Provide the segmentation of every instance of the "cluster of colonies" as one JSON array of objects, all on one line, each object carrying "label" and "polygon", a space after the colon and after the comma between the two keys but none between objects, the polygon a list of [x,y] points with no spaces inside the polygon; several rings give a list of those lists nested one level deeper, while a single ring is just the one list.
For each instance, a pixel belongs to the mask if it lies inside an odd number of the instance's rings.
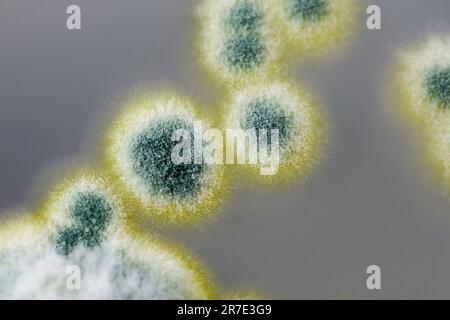
[{"label": "cluster of colonies", "polygon": [[[0,298],[99,299],[206,299],[215,297],[215,290],[206,271],[185,251],[151,237],[140,234],[139,228],[131,228],[128,221],[134,212],[143,213],[161,222],[183,224],[196,223],[211,215],[227,189],[224,167],[199,163],[175,165],[172,160],[172,151],[176,142],[172,140],[174,131],[181,128],[194,135],[194,123],[199,120],[207,127],[206,121],[196,114],[194,105],[187,98],[171,95],[145,95],[130,102],[115,118],[105,135],[106,171],[82,170],[54,187],[37,211],[37,215],[18,213],[16,218],[3,223],[0,234]],[[273,80],[278,74],[284,47],[297,46],[304,52],[333,45],[348,34],[356,7],[353,0],[207,0],[199,9],[201,25],[198,43],[202,64],[227,85],[232,85],[231,96],[225,109],[224,125],[229,128],[279,129],[280,156],[286,161],[281,163],[279,177],[303,176],[317,161],[323,134],[318,110],[309,95],[288,82]],[[428,72],[426,80],[430,89],[430,102],[443,107],[448,104],[448,68]],[[68,290],[66,267],[73,264],[78,265],[84,274],[80,290]],[[242,298],[258,297],[252,293],[236,292],[223,297]],[[266,142],[271,147],[274,140],[269,136]]]},{"label": "cluster of colonies", "polygon": [[270,79],[279,73],[283,56],[289,53],[313,54],[315,55],[335,49],[351,35],[355,25],[358,8],[357,0],[218,0],[214,1],[206,0],[199,9],[200,32],[198,41],[200,62],[215,76],[221,80],[227,85],[239,85],[245,82]]},{"label": "cluster of colonies", "polygon": [[398,88],[399,100],[403,110],[408,119],[412,119],[414,123],[418,123],[424,130],[429,152],[429,157],[446,187],[450,187],[450,79],[450,37],[432,36],[424,41],[399,54],[396,72],[397,77],[395,88]]},{"label": "cluster of colonies", "polygon": [[[216,291],[207,272],[194,258],[183,250],[160,240],[128,229],[124,227],[125,211],[120,195],[111,188],[111,184],[107,180],[85,172],[76,175],[53,188],[39,210],[42,214],[34,215],[23,212],[12,214],[18,216],[3,223],[0,234],[0,298],[29,299],[214,299]],[[79,290],[71,290],[68,286],[67,266],[77,265],[82,273]]]}]

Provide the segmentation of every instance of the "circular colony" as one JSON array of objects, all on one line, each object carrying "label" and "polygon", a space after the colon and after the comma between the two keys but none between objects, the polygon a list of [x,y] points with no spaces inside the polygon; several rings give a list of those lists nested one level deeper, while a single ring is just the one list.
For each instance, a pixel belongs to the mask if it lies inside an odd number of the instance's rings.
[{"label": "circular colony", "polygon": [[270,5],[275,9],[279,22],[277,25],[281,26],[286,41],[291,49],[298,49],[303,53],[312,53],[316,54],[320,50],[324,50],[328,52],[344,42],[350,37],[356,26],[357,16],[359,9],[358,1],[354,0],[269,0]]},{"label": "circular colony", "polygon": [[[262,84],[235,91],[228,105],[228,114],[225,120],[226,127],[230,129],[241,129],[246,133],[250,134],[250,141],[255,138],[255,143],[250,143],[250,146],[257,145],[252,149],[258,153],[258,163],[247,166],[251,171],[265,180],[273,181],[277,179],[285,180],[304,175],[318,163],[323,145],[324,131],[318,105],[314,105],[309,95],[290,84],[278,82],[279,83]],[[273,157],[277,149],[279,154],[279,167],[269,165],[271,156]],[[274,171],[261,172],[261,167],[272,167]],[[238,162],[248,160],[241,157],[246,155],[242,153],[237,156]],[[267,158],[263,158],[266,154],[271,155]],[[272,136],[273,132],[278,135],[278,140],[276,135]]]},{"label": "circular colony", "polygon": [[[192,104],[185,98],[174,96],[151,96],[136,100],[128,105],[116,119],[107,136],[107,157],[109,166],[118,183],[127,195],[131,198],[129,202],[137,205],[135,209],[163,222],[187,224],[197,222],[206,217],[211,215],[219,203],[224,191],[224,173],[223,166],[211,165],[203,162],[202,154],[194,144],[198,137],[194,131],[196,122],[206,129],[209,125],[196,116]],[[173,153],[181,142],[186,147],[182,151],[186,161],[178,163],[173,160]],[[179,141],[174,138],[180,132],[184,133]],[[200,152],[200,161],[196,160]]]},{"label": "circular colony", "polygon": [[[80,245],[67,255],[58,254],[53,244],[37,245],[30,242],[26,245],[18,241],[0,249],[0,297],[6,299],[150,299],[154,300],[181,299],[207,299],[214,298],[213,286],[207,273],[187,252],[154,238],[134,239],[126,234],[116,233],[99,247],[89,248]],[[27,238],[29,229],[26,236],[22,232],[15,237],[22,235]],[[77,279],[77,269],[82,273]]]}]

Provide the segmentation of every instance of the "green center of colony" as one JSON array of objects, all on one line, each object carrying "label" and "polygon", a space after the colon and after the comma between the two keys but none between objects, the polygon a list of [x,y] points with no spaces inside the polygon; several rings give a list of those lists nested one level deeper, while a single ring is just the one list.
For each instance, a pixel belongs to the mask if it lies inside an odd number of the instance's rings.
[{"label": "green center of colony", "polygon": [[243,0],[236,3],[230,10],[225,20],[225,29],[227,33],[227,38],[224,44],[223,55],[227,63],[234,68],[243,71],[248,71],[258,66],[263,62],[266,51],[266,47],[258,30],[262,24],[263,14],[261,10],[253,3],[247,0]]},{"label": "green center of colony", "polygon": [[112,220],[113,210],[112,206],[109,201],[105,196],[95,192],[87,191],[74,194],[74,200],[69,208],[70,216],[72,223],[70,226],[64,228],[58,232],[56,243],[57,248],[60,253],[66,255],[70,254],[77,246],[82,245],[88,248],[93,248],[99,246],[104,238],[104,233],[107,227]]},{"label": "green center of colony", "polygon": [[288,6],[291,17],[300,21],[305,22],[311,22],[318,21],[324,18],[329,12],[329,0],[288,0]]},{"label": "green center of colony", "polygon": [[425,79],[425,83],[429,98],[431,102],[436,103],[438,107],[445,108],[450,108],[450,67],[444,68],[436,67],[426,75]]}]

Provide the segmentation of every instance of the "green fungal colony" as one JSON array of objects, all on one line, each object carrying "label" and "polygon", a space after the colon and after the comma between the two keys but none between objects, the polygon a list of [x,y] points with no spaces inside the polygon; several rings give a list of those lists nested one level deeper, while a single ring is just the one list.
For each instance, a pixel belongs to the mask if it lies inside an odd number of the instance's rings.
[{"label": "green fungal colony", "polygon": [[[16,216],[5,221],[0,228],[0,298],[5,299],[191,299],[210,299],[215,297],[215,288],[207,271],[189,254],[183,249],[165,242],[154,236],[146,235],[120,224],[111,229],[111,224],[118,220],[121,208],[115,203],[106,204],[115,196],[106,193],[101,181],[91,176],[78,176],[58,186],[48,198],[46,206],[50,211],[45,215],[32,215],[22,210]],[[83,284],[79,290],[68,290],[66,268],[75,264],[83,273]],[[73,246],[67,247],[71,250],[61,250],[58,240],[63,235],[68,235]],[[82,224],[86,230],[96,230],[92,233],[84,233]],[[98,233],[102,233],[103,241],[99,242]]]},{"label": "green fungal colony", "polygon": [[[241,127],[245,129],[256,128],[258,134],[260,130],[270,130],[275,129],[279,130],[279,143],[283,148],[287,144],[294,133],[293,115],[285,111],[279,103],[269,99],[259,97],[249,103],[243,116],[240,122]],[[271,146],[271,136],[268,136],[268,142]]]},{"label": "green fungal colony", "polygon": [[239,2],[232,6],[229,12],[225,22],[234,32],[256,32],[257,29],[261,24],[263,18],[263,14],[256,4],[247,0]]},{"label": "green fungal colony", "polygon": [[194,122],[202,120],[195,113],[192,104],[187,98],[172,96],[151,96],[137,99],[129,103],[118,116],[107,135],[107,160],[112,175],[116,177],[117,184],[132,198],[132,202],[136,204],[137,209],[156,219],[166,222],[188,224],[199,221],[211,215],[226,190],[224,172],[223,168],[203,163],[175,164],[172,160],[172,151],[176,143],[172,139],[174,132],[179,128],[193,133]]},{"label": "green fungal colony", "polygon": [[[317,106],[306,92],[291,84],[284,82],[275,82],[266,84],[262,84],[235,91],[231,100],[227,105],[229,109],[225,121],[226,128],[250,129],[254,128],[258,134],[261,130],[266,130],[267,136],[258,135],[258,146],[264,142],[268,144],[269,148],[273,149],[270,131],[274,129],[278,130],[278,140],[280,156],[280,163],[279,172],[270,177],[259,177],[272,181],[277,178],[282,181],[286,178],[293,179],[299,176],[303,177],[318,161],[321,154],[321,148],[323,136],[323,130],[321,120],[317,110]],[[258,170],[250,170],[260,176]],[[258,163],[257,169],[262,164]],[[267,141],[259,141],[263,138]]]},{"label": "green fungal colony", "polygon": [[443,68],[437,67],[426,75],[426,87],[429,98],[431,102],[436,104],[439,108],[450,108],[450,66]]},{"label": "green fungal colony", "polygon": [[258,0],[235,0],[229,1],[220,0],[216,1],[204,1],[198,11],[201,24],[198,44],[200,63],[217,78],[229,84],[240,83],[249,79],[255,80],[264,77],[268,77],[274,73],[278,67],[277,61],[281,54],[280,36],[278,30],[274,25],[274,16],[266,1]]},{"label": "green fungal colony", "polygon": [[398,55],[395,71],[395,86],[399,99],[399,104],[407,116],[416,122],[427,125],[432,125],[433,122],[445,116],[446,112],[450,103],[450,38],[446,37],[432,36],[427,39],[405,50],[400,51]]},{"label": "green fungal colony", "polygon": [[437,123],[436,123],[435,127],[428,129],[427,141],[428,147],[428,159],[429,163],[433,166],[445,189],[449,191],[450,185],[450,117],[445,117]]},{"label": "green fungal colony", "polygon": [[335,50],[351,36],[355,27],[357,19],[357,13],[359,10],[359,4],[357,0],[269,0],[270,4],[274,7],[275,15],[290,52],[296,52],[300,51],[304,55],[313,53],[316,56],[322,53],[329,54],[331,49]]},{"label": "green fungal colony", "polygon": [[450,188],[449,150],[448,149],[450,136],[448,131],[450,120],[450,37],[434,35],[408,48],[399,52],[395,70],[395,82],[393,86],[400,109],[406,120],[418,125],[425,138],[428,161],[432,166],[446,189]]},{"label": "green fungal colony", "polygon": [[81,244],[89,248],[93,248],[99,246],[104,239],[104,233],[111,219],[113,209],[104,196],[91,191],[76,193],[73,205],[69,208],[73,221],[73,225],[64,228],[59,231],[56,239],[57,247],[61,249],[66,254],[70,253],[76,246]]},{"label": "green fungal colony", "polygon": [[[189,99],[174,92],[167,94],[147,92],[129,100],[112,120],[104,133],[103,148],[104,159],[92,169],[83,167],[56,184],[32,214],[21,211],[0,226],[0,298],[97,299],[210,299],[218,296],[248,299],[259,297],[251,292],[216,295],[215,286],[206,270],[186,251],[143,232],[138,217],[150,217],[152,223],[187,225],[203,223],[215,214],[227,188],[228,178],[224,166],[197,160],[199,155],[194,146],[196,140],[186,143],[195,151],[187,155],[189,163],[175,163],[172,156],[178,142],[174,137],[180,131],[196,136],[196,123],[202,123],[202,130],[210,129],[209,121],[198,113],[198,107]],[[342,34],[348,34],[349,22],[356,10],[353,0],[282,0],[272,4],[272,0],[209,0],[202,2],[197,12],[200,23],[197,44],[201,64],[228,88],[228,98],[224,103],[223,125],[225,129],[254,130],[258,137],[256,144],[259,150],[265,143],[273,153],[278,147],[281,155],[279,173],[261,181],[301,178],[318,162],[323,144],[324,131],[318,102],[292,82],[279,80],[283,50],[289,43],[305,48],[332,46]],[[427,72],[428,102],[446,108],[448,104],[448,65],[443,68],[433,65]],[[83,270],[84,285],[78,290],[68,290],[64,268],[76,264]],[[261,164],[243,166],[254,174]],[[212,142],[200,141],[206,146]]]},{"label": "green fungal colony", "polygon": [[330,13],[330,5],[329,0],[291,0],[287,2],[288,10],[292,18],[300,21],[301,22],[316,22],[326,18],[325,17]]}]

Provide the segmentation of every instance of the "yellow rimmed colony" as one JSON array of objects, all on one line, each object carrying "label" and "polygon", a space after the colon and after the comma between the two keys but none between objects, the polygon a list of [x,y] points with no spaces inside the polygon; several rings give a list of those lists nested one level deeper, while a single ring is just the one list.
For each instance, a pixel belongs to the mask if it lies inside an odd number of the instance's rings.
[{"label": "yellow rimmed colony", "polygon": [[[299,177],[303,177],[320,161],[325,135],[320,104],[314,101],[306,91],[286,82],[274,82],[269,84],[265,83],[234,91],[231,98],[226,107],[228,111],[225,120],[226,129],[235,129],[242,130],[244,134],[250,136],[247,152],[237,153],[237,163],[249,163],[248,155],[252,145],[257,147],[258,161],[247,166],[253,174],[259,176],[261,180],[270,182],[291,180]],[[278,152],[278,166],[268,166],[275,171],[263,173],[261,168],[266,166],[277,155],[272,152]],[[266,153],[264,147],[271,155],[269,159],[265,158]]]},{"label": "yellow rimmed colony", "polygon": [[138,286],[142,296],[152,299],[214,299],[216,296],[216,289],[210,273],[199,261],[196,257],[181,247],[166,241],[154,235],[151,235],[135,229],[124,234],[117,234],[108,245],[115,251],[120,252],[133,267],[147,280]]},{"label": "yellow rimmed colony", "polygon": [[15,209],[1,214],[2,220],[0,223],[0,299],[9,299],[15,293],[10,290],[14,285],[16,278],[21,275],[22,270],[33,254],[40,251],[48,245],[48,239],[45,234],[45,230],[42,222],[25,209]]},{"label": "yellow rimmed colony", "polygon": [[[132,237],[126,233],[119,231],[112,235],[101,247],[88,248],[79,245],[68,255],[60,255],[55,249],[53,244],[47,241],[39,241],[39,247],[35,237],[25,245],[19,241],[10,244],[6,250],[3,246],[0,251],[0,297],[4,299],[149,299],[156,300],[179,299],[210,299],[215,297],[215,288],[207,271],[194,257],[184,250],[153,236]],[[24,230],[30,231],[28,223]],[[18,239],[16,234],[13,239]]]},{"label": "yellow rimmed colony", "polygon": [[[225,190],[225,179],[223,166],[195,162],[194,158],[198,156],[194,150],[189,156],[193,163],[176,164],[172,158],[172,153],[178,142],[173,139],[178,130],[188,132],[191,136],[195,135],[194,124],[200,121],[205,129],[209,126],[203,119],[197,116],[193,104],[186,98],[175,94],[142,96],[129,103],[115,119],[105,137],[107,165],[115,179],[116,183],[129,198],[129,203],[134,205],[134,210],[148,215],[161,222],[166,223],[192,224],[202,222],[205,218],[213,215],[213,211],[217,208]],[[194,138],[189,143],[194,147]]]},{"label": "yellow rimmed colony", "polygon": [[429,153],[428,154],[429,161],[434,168],[435,172],[446,190],[450,190],[450,117],[445,117],[439,121],[435,121],[434,125],[427,130],[428,146]]},{"label": "yellow rimmed colony", "polygon": [[276,20],[274,18],[273,11],[268,1],[264,0],[204,0],[198,9],[198,18],[200,26],[200,32],[197,40],[198,46],[198,54],[200,62],[211,74],[228,85],[240,84],[255,81],[262,78],[268,78],[278,71],[282,48],[280,40],[279,28],[275,27]]}]

